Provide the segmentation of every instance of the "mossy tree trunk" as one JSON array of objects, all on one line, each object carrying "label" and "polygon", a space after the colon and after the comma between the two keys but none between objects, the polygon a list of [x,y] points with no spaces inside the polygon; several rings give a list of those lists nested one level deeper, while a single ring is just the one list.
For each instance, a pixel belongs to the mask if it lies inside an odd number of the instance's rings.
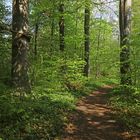
[{"label": "mossy tree trunk", "polygon": [[90,49],[90,6],[88,5],[90,5],[88,1],[85,5],[85,9],[84,24],[84,32],[85,40],[84,45],[85,43],[84,47],[85,47],[84,59],[86,64],[85,63],[84,70],[84,75],[88,77],[89,73],[89,55],[90,51],[89,53]]},{"label": "mossy tree trunk", "polygon": [[131,0],[120,0],[120,9],[119,13],[120,13],[119,19],[120,23],[120,68],[121,84],[124,85],[130,85],[132,84],[131,75],[130,57],[130,41],[131,25]]}]

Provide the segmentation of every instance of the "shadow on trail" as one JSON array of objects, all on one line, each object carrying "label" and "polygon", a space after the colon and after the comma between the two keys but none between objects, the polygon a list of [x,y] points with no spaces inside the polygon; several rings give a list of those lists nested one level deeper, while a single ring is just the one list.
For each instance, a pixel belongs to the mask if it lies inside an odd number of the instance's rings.
[{"label": "shadow on trail", "polygon": [[105,96],[111,91],[111,87],[107,86],[104,87],[99,89],[88,96],[83,98],[82,100],[78,102],[76,110],[70,118],[70,122],[67,127],[66,130],[63,140],[123,140],[122,136],[123,132],[121,127],[118,124],[113,118],[112,115],[113,115],[111,110],[108,106],[107,104],[108,96]]}]

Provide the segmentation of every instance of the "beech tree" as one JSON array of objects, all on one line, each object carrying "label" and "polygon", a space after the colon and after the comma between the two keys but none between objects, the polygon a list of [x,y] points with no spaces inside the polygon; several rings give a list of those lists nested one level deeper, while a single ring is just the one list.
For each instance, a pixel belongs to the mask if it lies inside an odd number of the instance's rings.
[{"label": "beech tree", "polygon": [[21,88],[25,90],[29,90],[30,88],[28,76],[28,53],[30,36],[29,35],[28,18],[28,7],[29,1],[27,0],[13,0],[13,12],[12,19],[13,17],[12,24],[12,67],[11,71],[12,83],[16,88]]},{"label": "beech tree", "polygon": [[131,83],[131,75],[130,58],[130,38],[129,40],[131,29],[131,0],[120,0],[120,14],[119,18],[120,24],[120,49],[121,47],[120,54],[120,67],[121,83],[123,85],[131,85],[132,81]]}]

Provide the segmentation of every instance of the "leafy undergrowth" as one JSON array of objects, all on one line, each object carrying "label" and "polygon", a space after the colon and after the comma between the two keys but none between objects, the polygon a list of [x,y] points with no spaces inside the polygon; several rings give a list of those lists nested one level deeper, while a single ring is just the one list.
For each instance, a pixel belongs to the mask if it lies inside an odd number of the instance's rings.
[{"label": "leafy undergrowth", "polygon": [[0,118],[0,137],[5,140],[5,139],[10,140],[33,140],[44,139],[44,140],[48,139],[53,139],[55,136],[60,134],[66,120],[65,115],[66,117],[66,109],[67,111],[72,109],[74,104],[74,98],[72,97],[67,93],[64,95],[53,95],[49,94],[46,96],[35,97],[35,98],[31,96],[23,97],[20,98],[15,96],[7,95],[4,94],[0,96],[0,113],[1,111]]},{"label": "leafy undergrowth", "polygon": [[[79,98],[86,95],[90,90],[89,88],[85,88],[81,86],[75,89],[67,89],[67,88],[55,91],[55,93],[53,89],[51,90],[42,86],[42,88],[36,87],[33,90],[31,94],[25,96],[19,95],[19,93],[6,86],[3,84],[1,84],[0,105],[0,138],[3,140],[54,140],[54,138],[58,137],[62,134],[63,129],[67,122],[67,117],[70,112],[75,109],[75,104],[78,99]],[[73,83],[72,86],[74,86]]]},{"label": "leafy undergrowth", "polygon": [[126,89],[122,87],[118,87],[120,88],[115,88],[110,96],[110,103],[114,110],[115,115],[119,122],[124,125],[124,127],[129,129],[130,132],[134,133],[139,135],[140,133],[140,91],[137,89],[129,89],[131,88]]}]

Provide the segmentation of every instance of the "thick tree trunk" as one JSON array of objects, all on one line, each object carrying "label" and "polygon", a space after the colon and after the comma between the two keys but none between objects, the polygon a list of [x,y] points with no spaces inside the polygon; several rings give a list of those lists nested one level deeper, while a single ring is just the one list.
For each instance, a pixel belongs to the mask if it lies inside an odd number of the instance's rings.
[{"label": "thick tree trunk", "polygon": [[60,4],[59,10],[60,14],[59,27],[60,43],[60,51],[62,51],[63,52],[65,48],[64,35],[65,30],[64,32],[65,29],[64,24],[64,4]]},{"label": "thick tree trunk", "polygon": [[120,18],[119,16],[120,20],[120,50],[121,48],[120,53],[120,67],[121,83],[123,85],[131,85],[132,81],[131,80],[131,75],[130,58],[130,47],[129,43],[130,44],[129,40],[131,29],[131,0],[120,0]]},{"label": "thick tree trunk", "polygon": [[89,6],[86,6],[85,11],[84,27],[85,41],[85,51],[84,58],[86,63],[84,67],[84,75],[88,77],[89,73],[89,58],[90,44],[90,35],[89,31],[90,27],[90,11]]},{"label": "thick tree trunk", "polygon": [[13,30],[12,37],[12,66],[11,73],[12,83],[16,88],[26,90],[24,91],[30,90],[30,88],[28,76],[27,71],[28,73],[28,64],[27,53],[29,48],[29,44],[30,38],[28,28],[28,0],[13,0],[13,13],[12,30]]}]

